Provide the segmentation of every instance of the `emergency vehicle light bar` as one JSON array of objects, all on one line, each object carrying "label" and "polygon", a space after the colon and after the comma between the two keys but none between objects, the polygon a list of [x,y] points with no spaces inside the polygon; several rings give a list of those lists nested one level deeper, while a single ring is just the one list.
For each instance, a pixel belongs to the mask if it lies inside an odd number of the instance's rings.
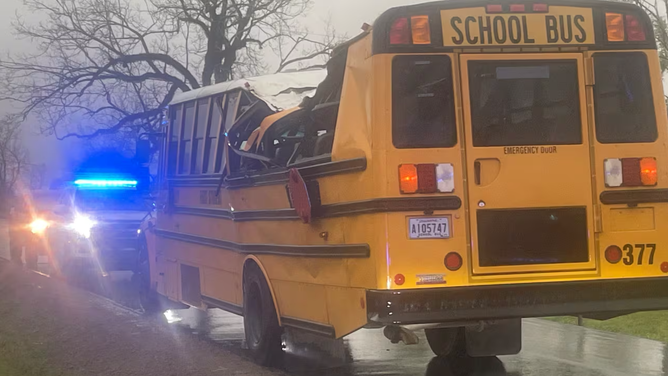
[{"label": "emergency vehicle light bar", "polygon": [[77,187],[82,188],[114,188],[135,189],[137,185],[137,180],[114,180],[92,179],[77,179],[74,183]]}]

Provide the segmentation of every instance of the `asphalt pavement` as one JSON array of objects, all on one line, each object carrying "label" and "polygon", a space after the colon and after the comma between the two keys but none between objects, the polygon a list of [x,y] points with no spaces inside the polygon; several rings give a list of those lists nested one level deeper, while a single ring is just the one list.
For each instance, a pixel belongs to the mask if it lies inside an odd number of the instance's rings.
[{"label": "asphalt pavement", "polygon": [[[668,348],[664,343],[537,319],[528,319],[523,322],[523,350],[519,355],[480,360],[472,359],[453,364],[449,364],[434,357],[427,344],[423,332],[419,333],[420,343],[416,345],[391,344],[382,334],[381,330],[361,330],[347,337],[342,341],[319,341],[316,346],[306,346],[286,335],[286,355],[280,370],[290,375],[303,376],[309,375],[326,376],[378,375],[477,376],[487,375],[538,376],[591,376],[668,375]],[[243,325],[240,317],[215,309],[203,312],[194,309],[169,311],[166,316],[169,325],[194,336],[198,336],[223,350],[247,356],[243,347]],[[132,273],[112,273],[108,278],[82,287],[89,288],[131,309],[139,308]]]}]

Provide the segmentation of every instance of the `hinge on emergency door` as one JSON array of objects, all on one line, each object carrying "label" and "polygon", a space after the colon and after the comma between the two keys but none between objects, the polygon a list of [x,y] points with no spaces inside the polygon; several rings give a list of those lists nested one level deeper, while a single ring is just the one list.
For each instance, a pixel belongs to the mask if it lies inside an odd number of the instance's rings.
[{"label": "hinge on emergency door", "polygon": [[591,86],[595,85],[594,70],[594,61],[592,57],[585,57],[584,61],[585,77],[585,85],[587,86]]},{"label": "hinge on emergency door", "polygon": [[594,219],[595,233],[601,233],[602,231],[602,220],[601,205],[599,204],[594,204],[593,208],[594,210]]}]

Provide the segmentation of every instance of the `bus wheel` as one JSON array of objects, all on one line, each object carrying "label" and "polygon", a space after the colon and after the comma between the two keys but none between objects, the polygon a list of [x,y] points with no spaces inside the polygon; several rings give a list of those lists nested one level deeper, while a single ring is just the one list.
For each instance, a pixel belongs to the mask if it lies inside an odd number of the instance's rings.
[{"label": "bus wheel", "polygon": [[244,327],[246,343],[252,354],[254,361],[259,364],[265,366],[276,364],[282,354],[282,347],[281,338],[282,330],[278,323],[277,315],[269,288],[263,274],[256,264],[247,265],[244,275],[243,304]]},{"label": "bus wheel", "polygon": [[467,356],[464,328],[435,328],[433,329],[425,329],[426,337],[431,349],[437,356],[451,360],[462,358]]},{"label": "bus wheel", "polygon": [[145,240],[141,238],[139,246],[138,261],[137,260],[136,272],[138,279],[138,283],[139,303],[141,308],[145,314],[150,315],[161,313],[162,309],[159,298],[156,292],[151,289],[151,284],[150,267],[147,244]]}]

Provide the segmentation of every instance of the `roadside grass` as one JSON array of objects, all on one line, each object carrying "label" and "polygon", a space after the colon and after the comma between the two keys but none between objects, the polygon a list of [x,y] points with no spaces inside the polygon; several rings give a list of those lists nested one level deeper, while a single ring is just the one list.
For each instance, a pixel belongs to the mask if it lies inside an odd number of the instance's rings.
[{"label": "roadside grass", "polygon": [[[653,311],[651,312],[641,312],[619,317],[604,321],[584,319],[584,327],[645,338],[668,343],[668,311]],[[549,320],[567,324],[577,325],[577,317],[550,317]]]}]

